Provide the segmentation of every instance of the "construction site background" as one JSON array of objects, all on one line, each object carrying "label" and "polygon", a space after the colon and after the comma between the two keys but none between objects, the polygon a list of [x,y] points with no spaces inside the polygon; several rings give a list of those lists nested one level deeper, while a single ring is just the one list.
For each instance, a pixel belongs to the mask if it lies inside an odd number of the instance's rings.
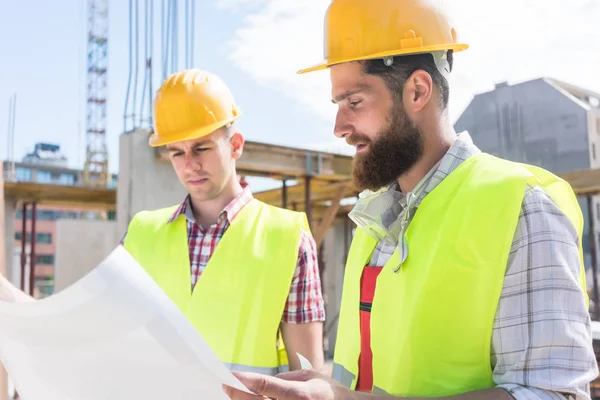
[{"label": "construction site background", "polygon": [[[184,6],[172,0],[142,2],[129,1],[129,14],[107,12],[123,4],[104,0],[87,0],[81,16],[86,31],[81,40],[87,45],[81,52],[88,64],[79,66],[84,101],[76,106],[85,110],[86,121],[80,121],[80,137],[85,141],[76,168],[61,150],[77,138],[41,141],[18,128],[17,95],[0,90],[0,96],[10,96],[6,152],[0,152],[0,238],[0,270],[12,283],[40,299],[61,291],[93,269],[117,246],[135,212],[179,204],[186,195],[163,150],[147,146],[152,129],[152,97],[161,80],[176,68],[205,67],[222,54],[204,52],[200,63],[194,39],[199,37],[200,25],[193,22],[210,5],[186,1]],[[511,82],[486,82],[490,90],[475,92],[465,108],[454,119],[456,132],[467,130],[481,149],[498,156],[543,167],[566,179],[576,191],[585,221],[583,246],[591,314],[596,328],[600,323],[600,282],[597,274],[600,226],[600,80],[590,81],[588,87],[569,82],[591,66],[597,71],[600,37],[597,28],[592,32],[577,38],[591,45],[568,74],[557,79],[542,73],[518,81],[518,66],[506,73]],[[358,194],[350,181],[352,157],[348,153],[320,151],[334,138],[329,129],[316,145],[298,146],[306,140],[296,133],[316,115],[324,116],[327,112],[313,112],[329,99],[301,108],[291,107],[286,117],[253,103],[253,89],[239,91],[247,108],[263,114],[248,112],[243,117],[263,124],[245,134],[248,141],[238,165],[239,178],[248,181],[256,197],[270,204],[307,212],[319,250],[319,261],[326,304],[325,355],[331,360],[335,343],[345,263],[355,226],[347,216]],[[129,76],[124,97],[108,95],[110,44],[128,39],[111,36],[108,23],[129,25],[129,60],[123,58],[113,65]],[[600,8],[592,1],[581,1],[569,9],[547,3],[537,24],[554,27],[553,19],[562,13],[571,17],[561,30],[566,34],[584,24],[573,15],[600,16]],[[501,16],[518,16],[528,5],[515,0],[510,4],[489,4],[496,11],[483,13],[473,24],[482,32]],[[110,131],[106,104],[122,105],[123,129]],[[263,75],[248,72],[243,79],[270,82],[282,72],[265,63]],[[451,102],[465,94],[459,89],[468,77],[460,71],[451,83]],[[13,394],[5,373],[0,372],[0,400]],[[457,66],[480,61],[483,69],[500,60],[478,59],[456,57]],[[522,43],[524,37],[504,31],[509,36],[496,44],[510,47]],[[15,155],[15,133],[27,138],[28,152]],[[273,45],[264,43],[272,54],[293,44],[281,44],[273,34]],[[505,64],[523,65],[529,61],[518,51]],[[316,7],[309,2],[288,6],[299,14]],[[562,57],[561,53],[542,52],[545,65]],[[154,32],[161,32],[159,55],[152,52]],[[118,137],[118,152],[109,152],[108,138]],[[540,43],[547,39],[542,31],[528,41]],[[35,110],[25,110],[22,115],[36,116]],[[304,132],[310,137],[322,137],[316,132]],[[473,1],[471,12],[483,5]],[[474,48],[482,46],[474,34]],[[275,5],[277,0],[268,0],[265,7]],[[298,87],[281,85],[291,92]],[[111,165],[118,165],[118,173],[110,170]],[[236,78],[233,85],[245,88]],[[600,327],[594,341],[600,342]],[[322,18],[314,24],[320,30]],[[21,60],[10,60],[18,67]],[[175,35],[177,25],[182,36]],[[297,42],[309,40],[303,35]],[[281,138],[274,145],[273,137]]]}]

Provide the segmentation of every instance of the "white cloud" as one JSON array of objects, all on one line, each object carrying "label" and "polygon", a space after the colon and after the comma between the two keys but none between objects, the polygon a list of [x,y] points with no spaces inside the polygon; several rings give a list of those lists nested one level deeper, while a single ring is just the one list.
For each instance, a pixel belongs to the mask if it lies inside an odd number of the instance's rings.
[{"label": "white cloud", "polygon": [[246,9],[252,8],[256,8],[261,6],[269,0],[216,0],[216,6],[219,8],[226,9],[234,11],[242,11]]},{"label": "white cloud", "polygon": [[[600,13],[600,2],[596,0],[509,0],[500,1],[455,0],[450,3],[459,34],[471,47],[467,50],[455,55],[455,70],[451,79],[451,117],[456,119],[475,93],[493,89],[494,84],[503,81],[514,83],[543,76],[555,78],[600,92],[600,81],[597,70],[600,65],[600,30],[596,27]],[[295,74],[298,69],[318,62],[322,59],[323,21],[328,0],[262,0],[259,7],[254,7],[245,14],[242,24],[228,45],[231,59],[242,70],[259,83],[272,87],[297,101],[309,111],[331,125],[336,108],[329,102],[330,94],[329,76],[326,71],[300,75]],[[250,0],[218,0],[224,4],[242,6]]]}]

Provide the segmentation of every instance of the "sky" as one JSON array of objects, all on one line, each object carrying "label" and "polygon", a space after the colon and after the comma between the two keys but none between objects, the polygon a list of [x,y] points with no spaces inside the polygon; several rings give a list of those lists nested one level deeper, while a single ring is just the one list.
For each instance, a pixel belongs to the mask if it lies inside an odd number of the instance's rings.
[{"label": "sky", "polygon": [[[329,0],[196,0],[193,66],[218,74],[229,86],[243,111],[238,126],[249,140],[352,154],[351,148],[332,134],[335,106],[331,103],[328,71],[297,75],[298,69],[318,63],[322,59],[323,19]],[[450,115],[455,122],[475,94],[492,90],[495,84],[504,81],[513,84],[544,76],[554,78],[598,92],[600,88],[600,1],[596,0],[514,0],[492,1],[469,0],[444,0],[457,28],[460,40],[469,44],[469,49],[455,55],[454,71],[451,78]],[[60,144],[72,168],[82,168],[85,159],[87,27],[85,0],[0,0],[0,158],[6,158],[9,98],[17,93],[14,156],[20,160],[39,140]],[[118,138],[124,130],[123,118],[129,71],[129,1],[113,0],[109,2],[109,18],[107,136],[111,172],[118,172]],[[160,65],[161,42],[160,1],[154,0],[154,90],[160,86],[162,72]],[[144,0],[137,0],[140,5],[139,77],[136,108],[138,116],[141,104],[144,46]],[[179,0],[179,68],[184,68],[184,0]]]}]

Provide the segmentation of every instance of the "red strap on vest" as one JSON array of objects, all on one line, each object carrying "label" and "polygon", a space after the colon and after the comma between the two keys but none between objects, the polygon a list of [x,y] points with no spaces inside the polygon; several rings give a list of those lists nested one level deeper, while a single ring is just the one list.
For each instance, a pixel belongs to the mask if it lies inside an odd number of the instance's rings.
[{"label": "red strap on vest", "polygon": [[371,392],[373,386],[372,353],[370,345],[370,324],[371,308],[375,292],[377,278],[383,267],[369,266],[365,266],[361,279],[360,310],[361,351],[359,358],[359,363],[358,376],[356,390],[364,392]]}]

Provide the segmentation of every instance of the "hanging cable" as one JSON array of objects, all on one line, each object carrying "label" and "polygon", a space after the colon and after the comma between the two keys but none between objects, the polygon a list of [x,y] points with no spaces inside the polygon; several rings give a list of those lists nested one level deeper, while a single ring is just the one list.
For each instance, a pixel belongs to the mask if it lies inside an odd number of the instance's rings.
[{"label": "hanging cable", "polygon": [[173,16],[172,27],[173,30],[172,35],[172,57],[171,62],[172,74],[178,70],[178,25],[177,0],[172,0],[173,5],[173,9],[172,18]]},{"label": "hanging cable", "polygon": [[185,0],[185,6],[184,4],[185,9],[184,13],[185,23],[185,56],[184,54],[185,60],[185,69],[189,68],[189,14],[189,0]]},{"label": "hanging cable", "polygon": [[7,146],[6,157],[8,161],[12,161],[11,155],[10,153],[11,149],[12,127],[13,101],[13,97],[12,95],[9,99],[8,123],[7,132]]},{"label": "hanging cable", "polygon": [[128,80],[124,111],[124,132],[128,132],[127,125],[128,114],[129,104],[129,98],[131,89],[132,67],[132,38],[133,34],[132,31],[133,27],[132,26],[133,18],[132,13],[133,15],[132,7],[133,9],[133,0],[129,0],[129,65]]},{"label": "hanging cable", "polygon": [[165,0],[161,0],[161,55],[161,59],[163,66],[161,74],[161,79],[164,80],[166,79],[166,69],[164,65],[166,58],[166,53],[165,48],[166,50],[165,29],[165,16],[166,18],[165,9]]},{"label": "hanging cable", "polygon": [[150,41],[149,50],[150,48],[149,55],[148,65],[149,71],[149,115],[148,113],[149,127],[152,128],[153,126],[153,95],[154,97],[153,88],[153,58],[154,40],[153,42],[154,34],[154,12],[153,10],[154,0],[150,0],[150,31],[149,36]]},{"label": "hanging cable", "polygon": [[17,93],[14,93],[13,101],[12,118],[12,124],[11,129],[12,127],[11,136],[11,156],[13,173],[15,172],[14,167],[15,169],[14,145],[14,142],[16,126],[16,120],[17,98]]},{"label": "hanging cable", "polygon": [[83,88],[84,90],[83,75],[85,70],[82,64],[84,52],[84,44],[87,37],[84,33],[85,29],[85,2],[82,1],[80,6],[79,13],[78,55],[77,68],[78,73],[77,78],[77,158],[77,165],[83,165],[81,156],[85,153],[85,147],[82,145],[85,137],[85,133],[82,122],[82,107],[84,103]]},{"label": "hanging cable", "polygon": [[165,54],[163,59],[163,63],[164,79],[169,75],[170,75],[169,66],[171,39],[172,27],[171,29],[172,16],[171,18],[172,12],[172,0],[168,0],[167,9],[167,13],[165,39]]},{"label": "hanging cable", "polygon": [[137,103],[137,99],[139,67],[139,0],[135,0],[135,67],[134,80],[133,99],[132,116],[132,120],[134,125],[134,129],[136,128],[135,121],[135,108]]},{"label": "hanging cable", "polygon": [[196,64],[195,65],[194,55],[194,51],[195,45],[194,47],[195,33],[195,0],[191,0],[191,26],[190,55],[190,68],[193,68]]},{"label": "hanging cable", "polygon": [[140,126],[143,126],[144,122],[145,101],[146,97],[146,92],[148,85],[148,81],[149,77],[148,72],[148,63],[149,51],[148,47],[149,43],[149,0],[145,0],[144,11],[144,60],[145,62],[144,79],[140,108],[140,113],[139,122]]}]

